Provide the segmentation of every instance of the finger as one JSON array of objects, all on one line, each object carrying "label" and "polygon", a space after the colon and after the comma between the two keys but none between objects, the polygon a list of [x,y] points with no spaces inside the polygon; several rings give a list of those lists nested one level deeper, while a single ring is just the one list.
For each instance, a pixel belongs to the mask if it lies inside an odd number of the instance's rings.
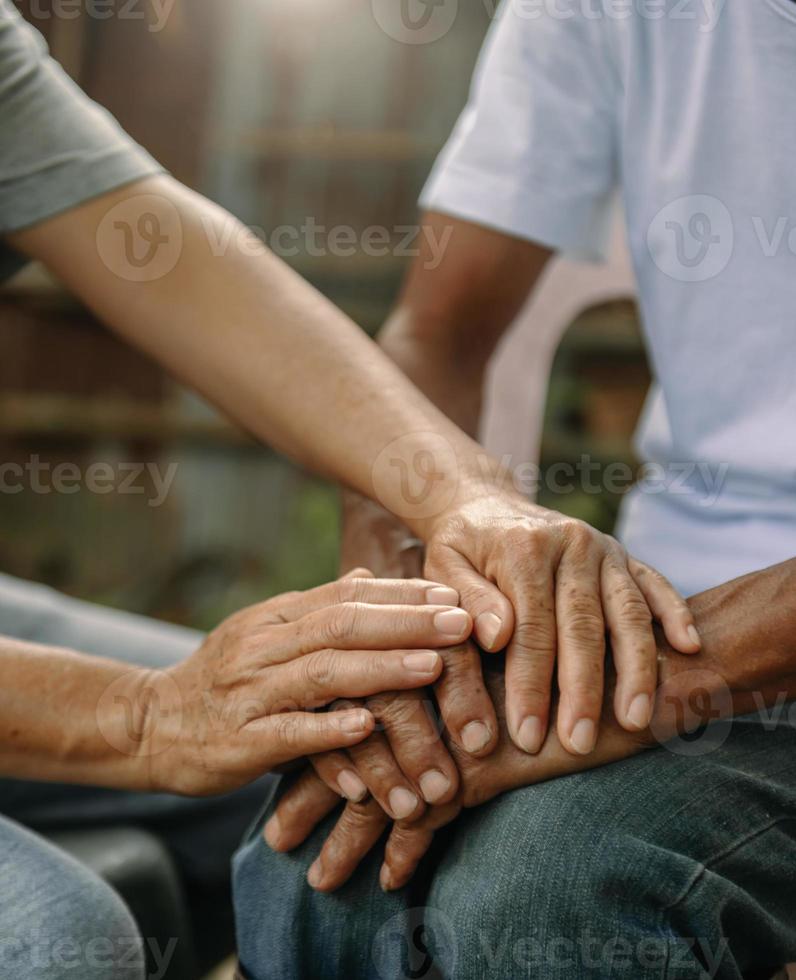
[{"label": "finger", "polygon": [[293,622],[308,614],[342,603],[365,603],[375,605],[420,605],[459,606],[459,596],[454,588],[421,578],[396,579],[376,578],[366,569],[357,569],[340,579],[304,592],[287,593],[267,602],[269,612],[276,610],[284,621]]},{"label": "finger", "polygon": [[263,833],[265,840],[272,849],[282,852],[291,850],[303,842],[315,828],[340,802],[339,796],[325,785],[318,777],[312,769],[307,769],[282,796],[273,814],[264,826]]},{"label": "finger", "polygon": [[405,692],[390,692],[368,700],[367,706],[386,736],[395,759],[402,772],[420,792],[426,803],[437,805],[449,802],[457,792],[459,784],[458,770],[442,740],[440,728],[432,716],[433,700],[430,690]]},{"label": "finger", "polygon": [[601,587],[606,624],[610,635],[614,663],[617,675],[617,685],[614,697],[614,711],[620,725],[630,731],[638,731],[647,727],[651,719],[653,699],[657,683],[657,650],[649,607],[628,570],[624,554],[619,551],[607,556],[602,562]]},{"label": "finger", "polygon": [[532,547],[527,559],[529,563],[505,588],[516,608],[516,627],[506,653],[506,709],[507,725],[512,741],[525,752],[535,754],[540,750],[548,729],[551,697],[551,686],[557,647],[554,586],[554,571],[543,552],[535,553]]},{"label": "finger", "polygon": [[307,882],[317,891],[328,892],[339,888],[349,879],[363,859],[379,839],[389,823],[389,819],[375,800],[369,799],[363,803],[348,803],[323,846],[319,855],[307,871]]},{"label": "finger", "polygon": [[693,614],[685,600],[662,574],[633,558],[629,558],[628,563],[629,570],[655,618],[662,624],[666,638],[675,649],[683,654],[696,653],[701,649],[701,640],[695,622]]},{"label": "finger", "polygon": [[420,861],[431,846],[435,832],[452,821],[461,811],[461,803],[457,798],[443,806],[433,807],[418,823],[408,824],[399,821],[392,828],[385,846],[385,852],[379,878],[382,890],[391,891],[404,887],[414,874]]},{"label": "finger", "polygon": [[592,546],[572,544],[563,555],[556,578],[556,611],[558,642],[558,678],[560,693],[557,723],[558,738],[567,750],[578,755],[588,755],[595,747],[603,699],[605,664],[605,627],[600,590],[601,556]]},{"label": "finger", "polygon": [[451,739],[467,754],[478,757],[489,755],[498,743],[498,725],[494,707],[484,684],[480,653],[472,641],[440,652],[445,666],[434,688],[442,719]]},{"label": "finger", "polygon": [[425,570],[427,575],[445,582],[454,588],[460,596],[460,605],[472,616],[474,635],[480,647],[489,652],[501,651],[510,640],[514,626],[514,611],[511,604],[498,587],[479,574],[465,557],[453,549],[442,547],[427,558]]},{"label": "finger", "polygon": [[463,609],[443,606],[397,605],[378,605],[353,602],[345,602],[311,612],[297,621],[269,627],[267,648],[263,652],[269,663],[283,662],[308,653],[326,648],[345,650],[392,650],[406,648],[440,648],[460,643],[471,633],[472,621]]},{"label": "finger", "polygon": [[353,764],[346,754],[341,752],[330,752],[320,755],[312,756],[309,760],[315,772],[323,781],[326,786],[335,793],[351,802],[361,802],[368,794],[368,788],[359,776]]},{"label": "finger", "polygon": [[289,711],[301,708],[318,708],[340,698],[364,697],[381,692],[386,688],[400,690],[424,687],[438,678],[443,668],[442,656],[436,650],[350,650],[326,649],[307,654],[288,662],[269,667],[266,673],[264,694],[270,711]]},{"label": "finger", "polygon": [[417,819],[425,810],[418,788],[406,778],[396,760],[387,738],[380,732],[376,731],[363,745],[354,746],[349,754],[358,774],[380,806],[392,819]]},{"label": "finger", "polygon": [[262,754],[265,771],[295,759],[329,750],[349,747],[365,739],[373,730],[375,723],[372,715],[365,708],[352,710],[318,713],[289,712],[254,719],[246,724],[241,731],[248,737],[249,747],[253,754]]}]

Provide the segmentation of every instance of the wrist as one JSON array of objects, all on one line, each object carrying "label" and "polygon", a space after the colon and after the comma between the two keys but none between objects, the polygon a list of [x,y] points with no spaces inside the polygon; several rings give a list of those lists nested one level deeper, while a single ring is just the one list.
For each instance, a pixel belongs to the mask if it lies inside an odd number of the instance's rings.
[{"label": "wrist", "polygon": [[738,579],[698,595],[688,600],[703,642],[699,654],[686,656],[675,652],[666,641],[661,630],[657,630],[659,657],[659,688],[652,728],[657,739],[676,734],[687,724],[689,730],[715,719],[750,713],[767,706],[781,704],[796,697],[796,645],[793,620],[796,607],[796,562],[791,561]]},{"label": "wrist", "polygon": [[131,770],[134,772],[137,786],[151,792],[179,792],[179,777],[182,769],[181,758],[181,736],[184,722],[183,715],[184,699],[172,670],[155,670],[139,670],[129,676],[129,686],[114,698],[122,712],[114,721],[120,748],[129,756]]}]

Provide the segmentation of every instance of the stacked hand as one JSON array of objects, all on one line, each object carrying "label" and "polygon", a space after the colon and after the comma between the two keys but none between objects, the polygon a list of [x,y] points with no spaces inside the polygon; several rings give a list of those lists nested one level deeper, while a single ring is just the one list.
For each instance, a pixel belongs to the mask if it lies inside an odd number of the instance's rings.
[{"label": "stacked hand", "polygon": [[348,577],[308,592],[283,595],[241,611],[222,623],[190,658],[165,671],[132,671],[136,689],[125,688],[125,697],[110,695],[105,700],[111,712],[118,713],[117,703],[130,712],[138,735],[134,741],[148,774],[148,788],[197,795],[221,792],[240,786],[275,767],[324,750],[350,748],[367,737],[376,725],[372,713],[362,706],[339,712],[317,711],[339,698],[369,697],[384,688],[411,689],[431,684],[443,670],[439,649],[459,642],[471,632],[472,623],[465,611],[455,607],[458,597],[452,589],[421,580],[375,580],[363,569]]},{"label": "stacked hand", "polygon": [[[295,847],[344,796],[349,802],[308,880],[323,891],[337,887],[348,877],[390,821],[394,820],[381,877],[384,888],[400,887],[408,879],[437,829],[452,820],[462,806],[476,805],[506,790],[622,757],[646,744],[657,679],[657,650],[652,618],[660,620],[664,636],[676,652],[697,653],[700,643],[689,606],[660,574],[628,556],[615,540],[579,522],[502,494],[493,499],[480,498],[440,519],[432,528],[427,541],[426,573],[454,587],[474,621],[473,638],[443,651],[444,669],[432,690],[386,691],[362,701],[382,729],[351,749],[314,755],[311,767],[285,796],[266,831],[266,839],[279,850]],[[397,523],[374,504],[349,499],[342,562],[366,564],[381,574],[418,575],[423,555]],[[480,652],[505,649],[505,676],[484,681]],[[553,670],[559,680],[555,731],[550,730]],[[606,633],[613,655],[606,700]]]}]

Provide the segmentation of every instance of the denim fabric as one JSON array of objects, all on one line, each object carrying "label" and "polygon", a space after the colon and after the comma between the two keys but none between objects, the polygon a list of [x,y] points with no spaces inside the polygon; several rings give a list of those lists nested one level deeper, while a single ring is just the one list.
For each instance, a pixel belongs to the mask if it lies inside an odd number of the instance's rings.
[{"label": "denim fabric", "polygon": [[[0,980],[59,980],[63,977],[91,980],[137,980],[141,970],[128,953],[94,973],[86,960],[72,968],[70,956],[43,969],[34,966],[35,952],[78,941],[83,951],[91,938],[124,937],[137,934],[125,906],[103,882],[34,833],[118,826],[139,826],[156,834],[170,848],[187,895],[200,962],[211,963],[232,949],[233,935],[229,861],[244,832],[278,783],[277,777],[267,776],[251,786],[223,797],[195,800],[162,794],[142,794],[94,788],[0,779],[0,869],[3,892],[0,902]],[[168,666],[196,650],[203,636],[190,630],[74,600],[42,586],[0,575],[0,635],[60,645],[145,666]]]},{"label": "denim fabric", "polygon": [[123,902],[110,887],[68,855],[12,821],[0,817],[0,872],[2,883],[2,904],[0,912],[0,975],[11,980],[43,980],[142,980],[145,975],[143,948],[136,925]]},{"label": "denim fabric", "polygon": [[436,978],[475,980],[515,978],[637,980],[769,978],[796,954],[796,732],[784,710],[776,721],[754,717],[735,720],[699,754],[694,745],[677,743],[610,766],[512,792],[465,814],[439,837],[414,884],[398,893],[383,895],[377,883],[381,847],[375,849],[354,879],[333,896],[315,894],[303,878],[333,820],[291,855],[275,855],[256,833],[235,856],[233,878],[241,968],[248,980],[315,978],[326,980],[392,980]]}]

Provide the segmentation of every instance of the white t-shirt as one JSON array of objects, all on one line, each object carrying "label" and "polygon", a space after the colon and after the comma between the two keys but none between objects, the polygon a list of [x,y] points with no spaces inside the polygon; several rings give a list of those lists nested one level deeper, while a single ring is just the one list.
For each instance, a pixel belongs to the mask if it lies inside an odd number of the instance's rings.
[{"label": "white t-shirt", "polygon": [[647,340],[658,384],[650,395],[637,439],[642,458],[662,466],[626,498],[618,532],[631,552],[655,565],[688,594],[796,555],[796,2],[783,0],[505,0],[480,60],[469,102],[423,193],[422,205],[581,256],[602,255],[615,190],[621,189]]}]

